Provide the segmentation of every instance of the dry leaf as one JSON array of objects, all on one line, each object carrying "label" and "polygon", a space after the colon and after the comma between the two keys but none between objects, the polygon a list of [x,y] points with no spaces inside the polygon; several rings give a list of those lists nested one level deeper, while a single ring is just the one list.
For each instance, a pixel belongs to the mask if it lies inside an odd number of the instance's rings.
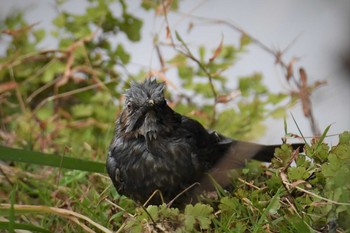
[{"label": "dry leaf", "polygon": [[223,37],[222,35],[221,41],[219,45],[216,49],[213,55],[209,60],[209,62],[213,62],[220,54],[222,50],[223,42]]},{"label": "dry leaf", "polygon": [[171,34],[169,26],[166,26],[166,38],[168,41],[171,37]]},{"label": "dry leaf", "polygon": [[307,84],[307,76],[305,70],[302,68],[299,69],[299,70],[301,86],[300,85],[299,95],[302,105],[304,116],[309,117],[311,113],[311,106],[310,95]]}]

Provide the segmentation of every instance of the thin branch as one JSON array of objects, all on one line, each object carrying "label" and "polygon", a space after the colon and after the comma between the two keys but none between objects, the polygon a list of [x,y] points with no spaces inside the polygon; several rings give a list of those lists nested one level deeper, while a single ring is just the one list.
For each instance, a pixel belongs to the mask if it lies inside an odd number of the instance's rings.
[{"label": "thin branch", "polygon": [[[52,96],[46,98],[39,103],[36,107],[33,112],[35,113],[36,112],[47,103],[54,100],[61,98],[62,98],[79,93],[86,91],[99,87],[101,85],[98,83],[96,84],[95,84],[84,87],[74,90],[66,92]],[[104,83],[104,84],[108,84],[114,81],[109,81]]]},{"label": "thin branch", "polygon": [[156,194],[160,194],[159,195],[161,199],[161,202],[164,203],[164,199],[162,194],[160,190],[158,189],[154,191],[146,201],[143,205],[143,206],[147,206],[148,204],[151,200]]},{"label": "thin branch", "polygon": [[238,182],[239,181],[255,189],[260,190],[262,189],[257,186],[253,185],[253,184],[246,181],[240,178],[238,178]]},{"label": "thin branch", "polygon": [[105,198],[104,200],[110,204],[114,207],[124,212],[130,217],[134,217],[135,216],[129,213],[129,212],[120,206],[116,204],[109,200],[110,199]]},{"label": "thin branch", "polygon": [[189,190],[193,188],[194,186],[199,185],[201,184],[197,182],[195,183],[194,183],[186,188],[174,197],[167,205],[167,207],[171,207],[171,206],[176,199],[177,199]]},{"label": "thin branch", "polygon": [[165,21],[172,47],[177,51],[190,59],[195,62],[206,75],[208,78],[209,84],[214,97],[214,102],[212,116],[210,124],[210,128],[211,127],[215,124],[216,115],[217,95],[213,81],[212,75],[210,73],[202,63],[192,54],[190,50],[185,43],[177,33],[177,35],[178,39],[181,43],[184,49],[184,51],[175,46],[174,39],[172,35],[170,26],[167,14],[167,11],[165,7],[164,0],[162,2],[163,6],[164,14],[164,17]]},{"label": "thin branch", "polygon": [[[326,198],[314,193],[304,189],[298,186],[293,186],[298,190],[310,195],[325,201],[330,204],[341,205],[350,206],[350,203],[339,202],[329,199]],[[290,183],[286,183],[287,185],[292,186],[292,184]]]},{"label": "thin branch", "polygon": [[26,99],[26,103],[28,104],[39,94],[51,86],[53,86],[59,79],[57,78],[53,80],[40,87],[36,90]]},{"label": "thin branch", "polygon": [[[288,82],[291,78],[298,89],[299,93],[301,93],[305,87],[302,82],[302,78],[301,76],[299,82],[296,78],[293,71],[293,65],[297,59],[293,58],[291,62],[288,64],[283,61],[282,57],[287,50],[294,44],[300,35],[299,35],[282,51],[278,50],[274,50],[269,47],[263,43],[258,39],[252,35],[236,24],[229,22],[225,20],[217,19],[213,19],[205,17],[201,17],[192,15],[185,14],[188,16],[197,19],[205,21],[212,24],[221,24],[227,26],[232,29],[239,32],[243,35],[246,35],[257,45],[275,58],[275,63],[281,66],[285,73],[286,79]],[[316,124],[313,112],[311,108],[311,99],[309,104],[310,108],[309,114],[306,116],[309,120],[312,132],[317,136],[321,133]]]}]

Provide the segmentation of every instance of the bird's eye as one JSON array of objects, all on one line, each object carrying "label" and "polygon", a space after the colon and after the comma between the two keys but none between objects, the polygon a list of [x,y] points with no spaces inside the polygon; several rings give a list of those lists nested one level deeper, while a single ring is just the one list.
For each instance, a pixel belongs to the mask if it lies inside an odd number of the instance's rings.
[{"label": "bird's eye", "polygon": [[159,106],[163,106],[162,107],[166,105],[167,101],[164,99],[163,99],[159,101]]},{"label": "bird's eye", "polygon": [[130,109],[132,108],[132,106],[131,102],[128,102],[127,104],[127,108]]}]

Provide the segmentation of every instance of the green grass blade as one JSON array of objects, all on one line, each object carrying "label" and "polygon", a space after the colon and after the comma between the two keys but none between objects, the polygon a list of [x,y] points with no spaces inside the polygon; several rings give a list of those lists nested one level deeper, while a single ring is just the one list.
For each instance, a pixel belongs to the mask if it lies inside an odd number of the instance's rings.
[{"label": "green grass blade", "polygon": [[11,192],[10,194],[11,206],[8,213],[9,217],[8,227],[7,228],[10,233],[15,232],[14,230],[15,228],[15,219],[14,208],[15,196],[16,188],[14,188]]},{"label": "green grass blade", "polygon": [[300,128],[299,129],[299,125],[297,123],[296,119],[295,119],[293,114],[291,113],[292,118],[297,128],[305,143],[305,145],[309,146]]},{"label": "green grass blade", "polygon": [[324,140],[327,135],[328,132],[331,126],[330,124],[329,126],[327,126],[323,133],[319,139],[319,140],[316,147],[315,152],[318,152],[319,147],[320,147]]},{"label": "green grass blade", "polygon": [[35,151],[31,151],[0,146],[0,160],[6,161],[21,162],[40,165],[70,169],[86,171],[91,172],[101,173],[105,173],[105,164],[100,162],[91,161],[74,158],[70,157],[51,154],[47,154]]},{"label": "green grass blade", "polygon": [[283,189],[282,185],[277,191],[264,211],[258,221],[253,228],[253,233],[261,232],[262,231],[262,227],[263,223],[267,217],[268,213],[273,206],[274,206],[275,202],[278,202],[279,200],[278,198],[280,197]]}]

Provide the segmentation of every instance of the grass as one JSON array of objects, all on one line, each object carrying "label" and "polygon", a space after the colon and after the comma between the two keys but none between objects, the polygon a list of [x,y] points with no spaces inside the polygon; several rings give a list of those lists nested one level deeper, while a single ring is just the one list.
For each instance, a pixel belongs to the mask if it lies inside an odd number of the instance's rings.
[{"label": "grass", "polygon": [[[170,232],[274,232],[316,232],[329,227],[335,221],[337,232],[348,232],[346,217],[350,207],[349,198],[340,194],[348,192],[348,186],[340,173],[348,161],[346,155],[350,138],[347,133],[339,140],[343,143],[329,151],[325,144],[315,141],[309,146],[310,154],[314,157],[326,153],[337,155],[342,162],[322,160],[305,160],[305,153],[294,158],[297,165],[286,168],[292,152],[289,147],[283,147],[275,152],[278,158],[268,167],[256,162],[249,162],[239,177],[232,180],[234,189],[228,192],[218,186],[219,196],[211,195],[210,205],[203,204],[191,205],[182,210],[167,207],[167,205],[143,207],[126,198],[119,195],[112,186],[110,180],[104,173],[104,162],[90,161],[23,150],[0,147],[0,160],[11,160],[11,156],[19,156],[9,164],[0,163],[0,195],[1,199],[0,210],[0,230],[11,232],[21,229],[36,232]],[[292,170],[301,168],[310,174],[306,178]],[[331,166],[338,166],[334,174],[330,173]],[[319,170],[320,166],[326,166],[325,171]],[[339,182],[345,182],[342,186],[336,186]],[[335,216],[331,222],[329,216]],[[63,161],[71,161],[70,165]]]}]

